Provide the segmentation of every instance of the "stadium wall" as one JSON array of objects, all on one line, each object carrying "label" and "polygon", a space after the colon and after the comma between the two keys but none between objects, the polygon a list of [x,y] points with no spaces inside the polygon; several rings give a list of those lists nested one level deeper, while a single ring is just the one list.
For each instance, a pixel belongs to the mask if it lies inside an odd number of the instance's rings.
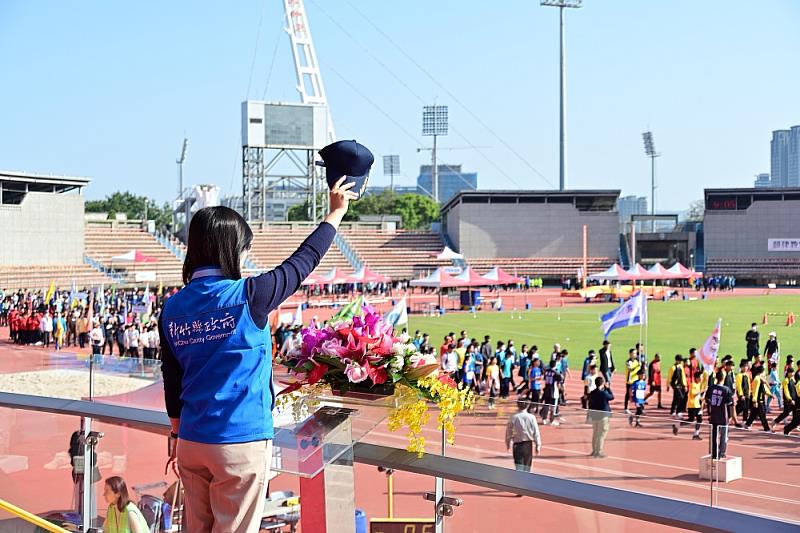
[{"label": "stadium wall", "polygon": [[0,265],[9,266],[46,265],[74,265],[83,263],[84,243],[84,196],[77,194],[56,194],[36,192],[29,192],[19,205],[0,205],[0,228],[2,228],[2,244],[0,248]]},{"label": "stadium wall", "polygon": [[707,258],[724,258],[729,259],[742,258],[791,258],[800,259],[800,249],[793,251],[768,251],[768,239],[800,239],[800,200],[778,200],[774,201],[760,200],[755,201],[745,210],[706,210],[704,222],[705,244],[705,254]]},{"label": "stadium wall", "polygon": [[505,257],[513,258],[534,257],[582,257],[582,228],[585,223],[588,227],[589,243],[588,256],[617,259],[619,240],[619,222],[617,213],[613,211],[581,211],[571,203],[510,203],[508,198],[493,198],[487,203],[471,203],[451,202],[443,214],[448,235],[458,250],[468,258]]}]

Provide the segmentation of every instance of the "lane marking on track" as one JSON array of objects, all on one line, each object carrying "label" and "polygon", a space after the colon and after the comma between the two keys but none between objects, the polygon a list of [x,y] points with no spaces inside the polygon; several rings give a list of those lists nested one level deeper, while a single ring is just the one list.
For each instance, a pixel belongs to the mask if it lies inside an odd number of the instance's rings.
[{"label": "lane marking on track", "polygon": [[[696,469],[660,463],[652,461],[645,461],[615,456],[608,456],[609,459],[660,467],[691,472],[696,472]],[[742,479],[754,482],[778,485],[793,488],[800,488],[800,485],[748,477],[743,476]],[[551,445],[546,445],[547,449],[573,454],[577,457],[586,456],[586,452],[562,448],[557,448]],[[369,433],[401,440],[406,440],[405,436],[375,429]],[[494,443],[502,446],[503,442],[492,438],[476,435],[470,435],[469,439],[478,439]],[[647,479],[653,479],[646,475],[632,472],[617,471],[609,472],[618,475],[631,475]],[[656,479],[654,480],[675,483],[683,483],[687,486],[697,487],[697,483],[705,485],[701,482],[686,482],[675,480],[666,480]],[[750,493],[737,491],[731,493],[769,499],[774,498],[762,496],[757,493]],[[438,431],[430,428],[423,428],[423,431],[438,436],[442,434]],[[571,465],[573,463],[562,463],[555,460],[550,460],[545,456],[540,458],[552,463]],[[503,452],[503,449],[488,449],[485,451]],[[456,445],[457,448],[469,450],[470,449]],[[800,501],[789,500],[791,502],[800,503]],[[722,491],[734,489],[718,489]],[[481,460],[480,456],[474,459]]]}]

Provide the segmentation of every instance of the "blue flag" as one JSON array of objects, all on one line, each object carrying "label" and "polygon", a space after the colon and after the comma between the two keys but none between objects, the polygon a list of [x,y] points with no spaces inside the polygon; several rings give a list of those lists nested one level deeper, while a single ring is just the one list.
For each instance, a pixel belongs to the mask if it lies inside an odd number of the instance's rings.
[{"label": "blue flag", "polygon": [[615,329],[635,325],[646,324],[647,312],[646,307],[647,303],[646,296],[642,291],[638,291],[620,306],[606,314],[601,316],[602,326],[605,338],[607,339],[611,331]]}]

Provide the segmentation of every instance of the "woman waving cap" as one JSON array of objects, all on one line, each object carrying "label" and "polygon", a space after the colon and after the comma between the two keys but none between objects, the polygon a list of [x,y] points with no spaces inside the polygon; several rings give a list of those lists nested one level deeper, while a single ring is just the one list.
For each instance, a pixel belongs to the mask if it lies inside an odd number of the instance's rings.
[{"label": "woman waving cap", "polygon": [[316,267],[328,249],[351,200],[357,198],[343,175],[331,185],[330,212],[293,254],[275,269],[258,276],[242,279],[241,269],[252,244],[253,233],[243,218],[234,210],[224,207],[210,207],[199,210],[191,220],[183,272],[185,287],[166,301],[159,322],[159,332],[163,349],[162,365],[166,405],[172,428],[169,466],[176,466],[185,489],[185,522],[187,531],[198,532],[223,531],[256,532],[260,523],[272,450],[274,393],[272,385],[271,339],[267,315],[298,289],[301,283]]}]

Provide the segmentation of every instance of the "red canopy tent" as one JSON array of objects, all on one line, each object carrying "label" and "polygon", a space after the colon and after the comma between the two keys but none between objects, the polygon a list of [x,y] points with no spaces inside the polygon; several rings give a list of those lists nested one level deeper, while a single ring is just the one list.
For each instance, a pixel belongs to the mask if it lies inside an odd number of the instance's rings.
[{"label": "red canopy tent", "polygon": [[338,267],[334,267],[326,274],[318,276],[312,273],[308,278],[302,282],[302,285],[319,285],[342,284],[351,282],[351,276],[339,271]]},{"label": "red canopy tent", "polygon": [[416,287],[443,288],[461,287],[465,286],[463,281],[456,278],[448,274],[440,267],[426,277],[410,281],[410,285]]},{"label": "red canopy tent", "polygon": [[507,273],[498,267],[495,267],[482,276],[485,278],[494,281],[493,285],[510,285],[520,283],[524,280],[521,277],[513,276]]},{"label": "red canopy tent", "polygon": [[365,265],[358,270],[349,278],[350,282],[357,283],[386,283],[392,280],[390,277],[373,271],[369,267]]},{"label": "red canopy tent", "polygon": [[130,263],[148,263],[157,262],[157,259],[146,255],[135,249],[133,249],[126,253],[111,257],[111,262]]},{"label": "red canopy tent", "polygon": [[625,271],[629,276],[627,279],[631,280],[640,281],[658,279],[652,276],[654,275],[646,269],[641,265],[641,264],[637,263],[629,269]]},{"label": "red canopy tent", "polygon": [[679,262],[670,268],[666,270],[673,274],[676,279],[689,279],[693,277],[703,277],[703,274],[695,271],[686,267]]},{"label": "red canopy tent", "polygon": [[454,276],[454,279],[461,281],[464,287],[469,287],[490,286],[495,285],[495,282],[480,275],[469,266],[463,270],[461,274]]},{"label": "red canopy tent", "polygon": [[589,279],[619,281],[624,281],[634,279],[623,267],[618,264],[614,264],[605,271],[588,276]]},{"label": "red canopy tent", "polygon": [[651,274],[651,279],[656,280],[660,280],[675,279],[674,275],[670,272],[660,263],[657,263],[647,270]]}]

